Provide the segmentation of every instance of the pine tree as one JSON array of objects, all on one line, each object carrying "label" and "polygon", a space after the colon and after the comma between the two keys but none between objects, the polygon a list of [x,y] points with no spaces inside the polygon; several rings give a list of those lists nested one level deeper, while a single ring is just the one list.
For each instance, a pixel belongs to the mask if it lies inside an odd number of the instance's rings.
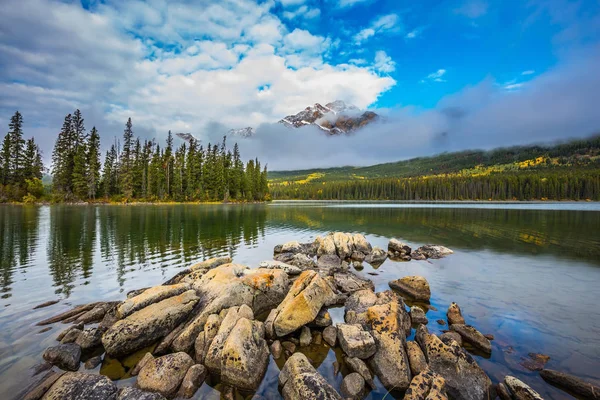
[{"label": "pine tree", "polygon": [[100,137],[95,127],[93,127],[90,134],[87,148],[86,161],[88,169],[87,172],[87,198],[95,199],[97,194],[100,182],[100,170],[101,166],[100,159]]},{"label": "pine tree", "polygon": [[78,199],[83,200],[88,198],[88,183],[89,185],[87,158],[87,146],[85,142],[77,143],[77,148],[75,151],[73,172],[72,179],[73,193]]},{"label": "pine tree", "polygon": [[123,151],[121,154],[120,169],[121,187],[121,191],[125,198],[129,199],[133,197],[133,181],[132,154],[132,148],[133,134],[131,117],[129,118],[126,124],[123,136]]},{"label": "pine tree", "polygon": [[173,139],[171,131],[169,129],[168,133],[164,155],[165,181],[166,179],[165,186],[166,196],[168,197],[172,194],[171,187],[173,179],[173,165],[174,161],[173,156]]},{"label": "pine tree", "polygon": [[63,126],[59,134],[53,151],[52,158],[53,189],[56,193],[68,198],[72,190],[72,184],[73,160],[71,156],[72,152],[72,117],[70,113],[64,118]]},{"label": "pine tree", "polygon": [[8,134],[4,137],[1,153],[1,175],[0,177],[2,185],[8,185],[10,182],[10,164],[11,148],[10,135]]},{"label": "pine tree", "polygon": [[14,115],[12,116],[9,124],[10,148],[9,171],[9,183],[13,183],[18,184],[23,181],[22,176],[24,165],[24,158],[25,142],[23,138],[23,129],[22,131],[23,119],[19,111],[16,111]]},{"label": "pine tree", "polygon": [[116,165],[118,156],[116,148],[113,143],[110,150],[106,152],[106,155],[103,169],[102,178],[102,187],[104,194],[107,198],[113,195],[117,194],[117,165]]}]

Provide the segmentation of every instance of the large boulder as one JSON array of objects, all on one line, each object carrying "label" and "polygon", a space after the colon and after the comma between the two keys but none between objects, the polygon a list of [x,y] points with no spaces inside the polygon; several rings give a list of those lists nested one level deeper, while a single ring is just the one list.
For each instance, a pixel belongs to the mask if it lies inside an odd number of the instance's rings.
[{"label": "large boulder", "polygon": [[492,385],[491,381],[485,372],[481,369],[473,358],[453,341],[448,345],[444,343],[435,335],[429,333],[424,325],[420,325],[417,330],[416,339],[423,351],[428,361],[430,370],[440,375],[445,379],[447,391],[450,397],[456,400],[488,400],[490,396]]},{"label": "large boulder", "polygon": [[483,351],[490,354],[492,350],[491,346],[491,342],[481,333],[475,328],[469,325],[459,324],[450,324],[450,330],[458,333],[462,337],[463,341],[469,343],[478,349]]},{"label": "large boulder", "polygon": [[318,236],[315,240],[315,246],[317,249],[316,253],[319,258],[325,255],[337,255],[336,246],[332,234],[329,234],[323,237]]},{"label": "large boulder", "polygon": [[61,376],[43,396],[41,400],[79,400],[83,399],[98,400],[113,400],[116,398],[118,389],[114,383],[107,377],[102,375],[74,372],[68,372]]},{"label": "large boulder", "polygon": [[374,285],[372,281],[360,277],[351,272],[340,272],[338,273],[334,273],[333,277],[333,281],[336,289],[343,294],[347,294],[355,292],[359,290],[367,289],[374,290]]},{"label": "large boulder", "polygon": [[411,341],[406,342],[406,349],[411,371],[413,375],[417,375],[429,368],[428,367],[427,361],[420,347],[417,342]]},{"label": "large boulder", "polygon": [[453,302],[452,302],[447,311],[447,313],[448,325],[459,324],[465,324],[465,320],[463,316],[460,308],[457,303]]},{"label": "large boulder", "polygon": [[165,397],[160,394],[161,393],[146,392],[140,389],[132,387],[125,387],[120,389],[116,400],[165,400]]},{"label": "large boulder", "polygon": [[[370,329],[374,325],[392,326],[392,330],[396,328],[406,336],[409,336],[411,331],[411,321],[405,305],[403,299],[391,290],[375,293],[371,290],[360,290],[351,294],[348,298],[345,304],[346,309],[345,316],[346,323],[353,324],[360,323],[365,329]],[[385,317],[388,320],[395,320],[395,322],[391,322],[384,324],[374,320],[374,314],[370,317],[368,312],[370,307],[384,305],[386,310]]]},{"label": "large boulder", "polygon": [[418,276],[407,276],[400,279],[389,282],[389,286],[393,289],[399,291],[402,295],[406,295],[417,301],[423,301],[428,302],[431,296],[431,292],[430,287],[428,281],[424,277]]},{"label": "large boulder", "polygon": [[250,269],[246,266],[235,264],[224,264],[205,273],[201,278],[194,282],[194,286],[201,300],[202,311],[183,328],[181,332],[173,341],[171,348],[176,351],[190,351],[196,338],[201,331],[209,315],[221,312],[222,310],[237,306],[248,305],[257,315],[270,309],[281,303],[288,291],[289,285],[288,275],[284,271],[276,269]]},{"label": "large boulder", "polygon": [[125,317],[150,305],[170,297],[178,295],[191,289],[191,285],[188,283],[180,283],[182,284],[169,285],[165,286],[163,285],[149,288],[138,295],[127,299],[117,306],[116,315],[120,319],[125,318]]},{"label": "large boulder", "polygon": [[309,270],[302,273],[293,284],[284,300],[279,305],[273,314],[273,329],[275,334],[279,337],[284,336],[295,331],[304,325],[313,321],[317,316],[322,307],[332,303],[336,297],[329,284],[314,271]]},{"label": "large boulder", "polygon": [[82,350],[86,350],[100,345],[101,343],[102,335],[104,331],[98,328],[88,328],[83,330],[76,340],[75,343],[80,346]]},{"label": "large boulder", "polygon": [[510,376],[505,376],[504,383],[508,388],[512,394],[515,400],[543,400],[543,398],[534,390],[526,384],[520,380],[514,377]]},{"label": "large boulder", "polygon": [[584,398],[595,399],[599,398],[600,386],[590,383],[571,375],[558,371],[547,369],[545,369],[540,372],[540,376],[546,381],[559,387],[564,388],[577,395]]},{"label": "large boulder", "polygon": [[372,249],[372,247],[370,243],[366,240],[365,236],[359,233],[354,233],[351,237],[352,242],[354,250],[354,251],[362,254],[366,256],[371,253]]},{"label": "large boulder", "polygon": [[384,250],[376,246],[372,249],[372,250],[366,257],[364,261],[375,267],[379,267],[386,260],[388,256],[388,253]]},{"label": "large boulder", "polygon": [[407,400],[421,400],[425,399],[434,400],[448,400],[445,391],[445,381],[443,377],[429,370],[426,370],[413,378],[409,387],[406,391],[404,399]]},{"label": "large boulder", "polygon": [[412,306],[410,310],[410,315],[412,324],[415,325],[424,324],[428,324],[428,320],[422,308],[418,306]]},{"label": "large boulder", "polygon": [[175,395],[188,370],[195,363],[188,354],[181,352],[170,354],[148,361],[141,370],[138,376],[137,383],[140,389],[159,393],[168,398]]},{"label": "large boulder", "polygon": [[342,383],[341,387],[341,391],[345,398],[361,400],[363,398],[366,391],[364,378],[357,372],[353,372],[345,376]]},{"label": "large boulder", "polygon": [[44,360],[62,369],[70,371],[77,371],[79,367],[81,355],[81,348],[79,345],[72,343],[68,343],[47,348],[43,354]]},{"label": "large boulder", "polygon": [[189,290],[177,296],[173,296],[135,312],[124,319],[117,321],[102,337],[102,342],[107,353],[113,357],[117,357],[129,354],[141,349],[155,342],[160,338],[165,336],[179,325],[190,313],[199,300],[194,290]]},{"label": "large boulder", "polygon": [[337,324],[337,336],[341,349],[350,357],[356,357],[360,359],[366,359],[372,356],[377,350],[375,342],[372,335],[368,332],[363,330],[361,324]]},{"label": "large boulder", "polygon": [[453,254],[452,250],[446,247],[437,245],[425,245],[420,247],[416,250],[411,253],[412,258],[421,259],[437,259],[442,258],[448,255]]},{"label": "large boulder", "polygon": [[237,322],[224,344],[221,357],[221,379],[226,383],[241,389],[252,390],[256,390],[260,384],[266,371],[269,360],[269,349],[264,338],[264,330],[263,323],[258,321],[252,321],[246,318],[241,318]]},{"label": "large boulder", "polygon": [[391,258],[404,260],[406,261],[410,261],[411,248],[404,243],[396,239],[391,239],[388,244],[388,253]]},{"label": "large boulder", "polygon": [[342,398],[323,376],[318,373],[303,353],[294,353],[286,362],[279,375],[279,385],[281,388],[281,392],[285,400],[311,399],[328,400],[341,400]]}]

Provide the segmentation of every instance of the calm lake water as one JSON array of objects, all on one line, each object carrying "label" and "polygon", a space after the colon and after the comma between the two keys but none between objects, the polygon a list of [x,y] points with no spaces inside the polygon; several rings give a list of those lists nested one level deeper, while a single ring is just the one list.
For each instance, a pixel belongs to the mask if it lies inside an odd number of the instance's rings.
[{"label": "calm lake water", "polygon": [[[56,343],[54,338],[67,325],[55,324],[49,332],[40,333],[34,323],[79,304],[100,300],[122,300],[129,290],[160,284],[190,264],[214,256],[231,255],[235,261],[255,268],[260,261],[272,258],[273,246],[290,240],[311,241],[318,235],[331,231],[363,232],[371,243],[385,248],[393,236],[414,246],[431,243],[452,247],[456,254],[441,260],[400,262],[387,261],[376,270],[367,265],[357,274],[372,279],[378,291],[388,289],[388,281],[408,275],[423,275],[431,283],[432,303],[439,311],[428,311],[429,330],[438,334],[443,328],[434,321],[444,318],[449,302],[458,302],[467,321],[484,333],[494,333],[492,357],[474,356],[495,383],[508,374],[519,377],[548,399],[570,398],[566,394],[544,383],[535,372],[529,372],[518,364],[531,351],[551,356],[547,367],[564,371],[600,384],[600,310],[598,303],[600,283],[600,204],[594,203],[488,204],[301,203],[285,202],[263,205],[51,206],[42,207],[0,206],[0,399],[12,399],[31,377],[31,368],[42,361],[42,350]],[[323,346],[312,345],[307,351],[320,372],[339,390],[346,368],[334,377],[332,363],[342,355]],[[127,362],[107,359],[96,370],[116,380],[119,385],[130,385],[135,381],[127,376]],[[272,362],[258,393],[268,398],[278,398],[277,374],[284,361]],[[195,398],[219,398],[219,382],[208,380]],[[33,311],[36,304],[60,298],[59,304]],[[335,321],[341,322],[344,313],[342,308],[331,311]],[[369,398],[380,399],[387,393],[382,389],[372,392]]]}]

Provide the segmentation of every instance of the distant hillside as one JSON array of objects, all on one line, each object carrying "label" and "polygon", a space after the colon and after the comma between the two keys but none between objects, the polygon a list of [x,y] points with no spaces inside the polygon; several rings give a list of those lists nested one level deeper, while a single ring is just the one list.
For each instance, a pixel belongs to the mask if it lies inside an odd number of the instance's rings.
[{"label": "distant hillside", "polygon": [[473,199],[600,199],[600,166],[600,135],[589,138],[551,146],[525,146],[495,149],[491,151],[469,150],[364,167],[346,167],[290,171],[269,171],[269,181],[273,198],[326,199],[389,199],[404,200],[425,199],[434,200]]}]

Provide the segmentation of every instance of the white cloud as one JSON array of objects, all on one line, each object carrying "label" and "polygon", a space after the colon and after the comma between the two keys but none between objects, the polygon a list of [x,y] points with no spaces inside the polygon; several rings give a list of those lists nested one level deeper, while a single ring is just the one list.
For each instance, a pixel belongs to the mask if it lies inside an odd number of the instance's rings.
[{"label": "white cloud", "polygon": [[454,10],[455,13],[472,19],[476,19],[483,16],[483,15],[487,14],[489,5],[486,0],[468,0],[463,4]]},{"label": "white cloud", "polygon": [[351,7],[361,3],[364,3],[372,0],[339,0],[338,6],[343,8],[347,7]]},{"label": "white cloud", "polygon": [[278,2],[282,4],[285,7],[290,6],[294,6],[303,4],[307,1],[305,0],[278,0]]},{"label": "white cloud", "polygon": [[314,19],[320,16],[321,12],[320,8],[311,8],[305,5],[303,5],[297,9],[293,11],[287,10],[283,12],[283,16],[285,19],[292,20],[298,18]]},{"label": "white cloud", "polygon": [[373,20],[369,26],[365,28],[360,31],[354,36],[354,40],[356,44],[360,44],[377,34],[384,33],[396,33],[401,32],[402,28],[398,14],[388,14],[380,16]]},{"label": "white cloud", "polygon": [[395,67],[396,63],[392,59],[392,58],[387,55],[385,51],[377,51],[375,57],[374,68],[378,71],[382,73],[390,73],[395,71]]},{"label": "white cloud", "polygon": [[438,69],[438,70],[430,74],[424,79],[419,82],[423,83],[427,81],[440,82],[446,82],[446,80],[442,78],[444,77],[447,71],[444,69]]},{"label": "white cloud", "polygon": [[273,44],[281,40],[285,31],[286,31],[285,27],[278,18],[271,16],[265,16],[260,21],[260,22],[248,28],[245,33],[247,38],[255,42]]},{"label": "white cloud", "polygon": [[351,64],[358,65],[363,65],[367,64],[367,60],[366,60],[362,58],[354,58],[347,61]]},{"label": "white cloud", "polygon": [[528,70],[524,71],[520,74],[523,75],[531,75],[535,73],[535,71],[533,70]]},{"label": "white cloud", "polygon": [[421,27],[416,28],[409,32],[405,35],[405,39],[414,39],[421,35],[426,28],[425,26]]}]

